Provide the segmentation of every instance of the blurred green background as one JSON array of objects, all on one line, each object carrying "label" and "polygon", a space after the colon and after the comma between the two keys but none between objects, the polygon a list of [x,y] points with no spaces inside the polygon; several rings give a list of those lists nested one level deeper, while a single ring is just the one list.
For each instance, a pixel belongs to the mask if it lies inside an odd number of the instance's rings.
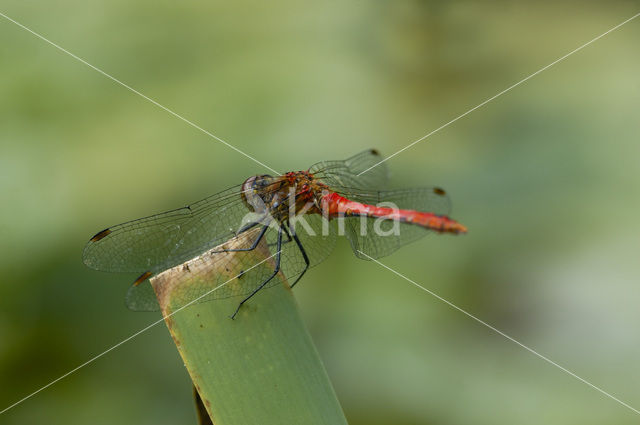
[{"label": "blurred green background", "polygon": [[[344,158],[372,146],[389,155],[639,11],[638,1],[580,2],[306,2],[90,1],[34,2],[2,0],[1,11],[278,170],[304,169],[319,160]],[[454,202],[453,216],[470,228],[468,236],[425,238],[384,259],[384,263],[639,409],[640,405],[639,187],[640,19],[625,26],[389,161],[395,186],[439,185],[447,189]],[[0,410],[159,318],[159,314],[129,312],[124,306],[124,292],[135,276],[99,273],[85,268],[79,256],[87,238],[106,226],[188,204],[266,170],[0,17]],[[637,424],[638,415],[373,263],[357,260],[343,240],[332,257],[308,274],[295,293],[350,424]],[[4,414],[0,422],[10,424],[195,424],[189,378],[164,325],[157,326]]]}]

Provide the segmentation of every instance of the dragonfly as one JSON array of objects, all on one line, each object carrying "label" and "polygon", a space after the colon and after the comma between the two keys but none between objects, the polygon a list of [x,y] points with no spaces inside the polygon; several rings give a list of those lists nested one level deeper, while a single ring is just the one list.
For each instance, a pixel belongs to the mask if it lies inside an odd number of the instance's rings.
[{"label": "dragonfly", "polygon": [[[92,269],[113,272],[134,272],[140,274],[127,293],[127,306],[133,310],[156,311],[159,307],[154,289],[146,281],[164,271],[184,264],[184,272],[208,279],[208,284],[181,288],[182,304],[243,296],[231,318],[235,318],[242,305],[262,290],[280,282],[275,277],[281,273],[293,288],[310,268],[322,262],[333,250],[338,236],[344,235],[348,240],[356,257],[368,260],[388,255],[405,245],[431,233],[446,234],[464,234],[468,228],[449,217],[451,206],[446,192],[438,187],[391,190],[384,189],[389,179],[386,164],[377,150],[370,149],[344,160],[318,162],[304,171],[288,172],[279,176],[259,175],[250,177],[241,184],[181,208],[112,226],[95,234],[86,245],[83,252],[83,262]],[[225,284],[228,276],[212,274],[210,270],[233,258],[235,268],[243,270],[234,284]],[[249,255],[260,247],[273,258],[268,267],[256,267],[257,255]],[[208,253],[202,267],[186,267],[202,256]],[[225,245],[228,241],[235,241],[232,249]]]}]

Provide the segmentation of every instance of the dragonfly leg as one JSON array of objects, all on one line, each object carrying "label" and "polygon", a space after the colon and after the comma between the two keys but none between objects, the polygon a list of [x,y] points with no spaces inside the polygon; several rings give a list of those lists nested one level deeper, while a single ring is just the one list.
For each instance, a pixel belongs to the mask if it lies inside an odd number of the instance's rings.
[{"label": "dragonfly leg", "polygon": [[[283,244],[285,244],[293,242],[293,239],[288,231],[284,231],[286,232],[284,233],[287,238],[287,240],[285,240],[284,239]],[[268,244],[269,247],[277,246],[277,242],[273,242]]]},{"label": "dragonfly leg", "polygon": [[260,221],[256,221],[248,223],[242,227],[236,232],[236,236],[256,226],[262,222]]},{"label": "dragonfly leg", "polygon": [[233,320],[244,303],[252,297],[258,292],[265,287],[265,285],[271,281],[277,274],[280,270],[281,260],[282,240],[282,236],[283,230],[280,226],[278,233],[278,241],[276,257],[276,264],[273,273],[266,279],[252,292],[244,299],[240,303],[231,317],[232,321]]},{"label": "dragonfly leg", "polygon": [[[228,249],[224,249],[219,251],[216,251],[216,253],[221,252],[235,252],[250,251],[254,250],[267,231],[269,226],[268,225],[264,225],[258,236],[249,248]],[[251,228],[260,223],[255,223],[254,226],[249,227]]]},{"label": "dragonfly leg", "polygon": [[[293,288],[298,282],[310,267],[310,261],[308,256],[304,248],[297,235],[295,232],[291,232],[292,236],[296,243],[302,255],[305,262],[305,267],[303,271],[302,271],[291,285],[290,287]],[[286,228],[286,232],[289,237],[291,237],[290,231]]]}]

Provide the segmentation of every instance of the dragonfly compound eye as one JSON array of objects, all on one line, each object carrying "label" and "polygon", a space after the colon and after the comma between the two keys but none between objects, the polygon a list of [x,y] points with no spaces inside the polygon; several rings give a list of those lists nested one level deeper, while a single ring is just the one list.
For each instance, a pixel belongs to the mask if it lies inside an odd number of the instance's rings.
[{"label": "dragonfly compound eye", "polygon": [[268,175],[262,175],[258,176],[253,176],[249,178],[242,184],[241,191],[241,196],[244,202],[248,207],[256,212],[262,212],[266,209],[266,205],[269,200],[265,198],[265,194],[269,192],[266,189],[270,184],[272,177]]},{"label": "dragonfly compound eye", "polygon": [[261,199],[257,194],[257,180],[260,179],[260,176],[252,176],[243,183],[241,187],[241,197],[244,202],[250,209],[257,210],[256,206],[261,203]]}]

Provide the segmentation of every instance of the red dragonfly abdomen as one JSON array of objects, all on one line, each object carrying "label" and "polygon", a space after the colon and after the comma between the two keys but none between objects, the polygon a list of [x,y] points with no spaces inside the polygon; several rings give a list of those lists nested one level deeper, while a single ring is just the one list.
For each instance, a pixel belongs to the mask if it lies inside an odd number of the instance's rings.
[{"label": "red dragonfly abdomen", "polygon": [[330,192],[322,197],[323,208],[331,219],[341,216],[365,216],[374,218],[383,217],[406,223],[413,224],[441,233],[449,233],[458,234],[467,232],[467,228],[463,225],[455,221],[444,215],[439,215],[432,213],[413,210],[397,209],[386,207],[379,207],[352,201],[334,192]]}]

